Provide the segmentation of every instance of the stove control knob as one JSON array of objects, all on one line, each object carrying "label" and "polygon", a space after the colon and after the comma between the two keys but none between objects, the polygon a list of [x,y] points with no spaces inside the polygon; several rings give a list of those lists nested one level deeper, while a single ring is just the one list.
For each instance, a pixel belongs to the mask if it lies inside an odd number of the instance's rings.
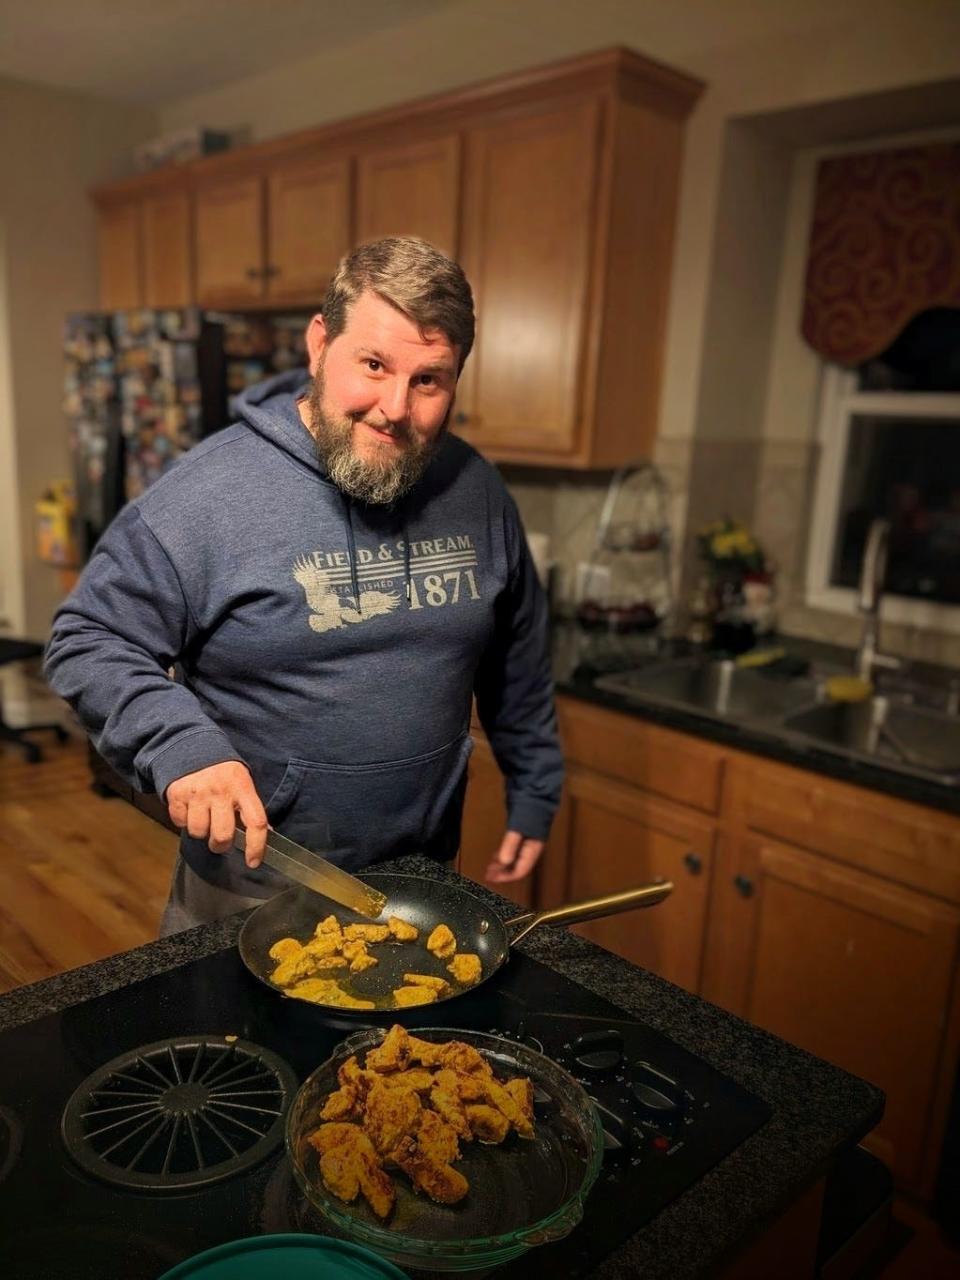
[{"label": "stove control knob", "polygon": [[594,1098],[592,1098],[600,1119],[603,1130],[603,1137],[604,1157],[612,1157],[629,1156],[631,1143],[629,1126],[626,1121]]},{"label": "stove control knob", "polygon": [[630,1074],[631,1091],[648,1118],[664,1124],[676,1123],[681,1117],[683,1110],[683,1092],[676,1082],[643,1061],[634,1065]]},{"label": "stove control knob", "polygon": [[615,1070],[623,1062],[623,1039],[619,1031],[611,1030],[590,1032],[580,1036],[570,1045],[576,1066],[593,1074]]}]

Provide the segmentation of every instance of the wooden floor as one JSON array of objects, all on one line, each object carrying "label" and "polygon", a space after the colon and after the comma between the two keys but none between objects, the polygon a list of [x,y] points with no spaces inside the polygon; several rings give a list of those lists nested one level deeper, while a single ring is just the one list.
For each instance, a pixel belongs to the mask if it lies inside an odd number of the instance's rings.
[{"label": "wooden floor", "polygon": [[49,745],[42,734],[45,761],[31,766],[11,744],[0,747],[0,993],[154,940],[167,895],[176,849],[176,837],[120,799],[102,799],[91,791],[85,746],[75,741],[65,746]]},{"label": "wooden floor", "polygon": [[[153,940],[167,895],[176,848],[176,837],[120,799],[102,799],[91,791],[85,746],[75,741],[66,746],[44,745],[45,761],[29,766],[11,746],[0,745],[0,993]],[[895,1206],[896,1230],[886,1262],[869,1273],[869,1280],[956,1280],[960,1275],[960,1250],[951,1247],[923,1209],[898,1199]]]}]

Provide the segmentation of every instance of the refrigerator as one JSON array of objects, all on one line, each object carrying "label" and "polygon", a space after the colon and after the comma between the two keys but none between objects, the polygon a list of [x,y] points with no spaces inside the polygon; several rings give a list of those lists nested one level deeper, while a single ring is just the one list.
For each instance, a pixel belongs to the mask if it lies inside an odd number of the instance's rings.
[{"label": "refrigerator", "polygon": [[186,449],[234,420],[234,400],[246,387],[287,369],[307,364],[304,334],[311,313],[222,313],[181,309],[71,314],[64,323],[64,405],[73,462],[79,544],[84,561],[118,510],[155,481]]}]

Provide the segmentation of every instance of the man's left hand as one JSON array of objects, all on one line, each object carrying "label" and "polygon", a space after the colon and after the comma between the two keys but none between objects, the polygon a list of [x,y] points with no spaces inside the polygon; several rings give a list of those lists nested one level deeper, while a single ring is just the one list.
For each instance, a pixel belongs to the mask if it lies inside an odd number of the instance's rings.
[{"label": "man's left hand", "polygon": [[522,879],[530,873],[539,859],[544,849],[544,841],[525,837],[521,833],[507,830],[500,846],[485,872],[486,880],[493,883],[502,883]]}]

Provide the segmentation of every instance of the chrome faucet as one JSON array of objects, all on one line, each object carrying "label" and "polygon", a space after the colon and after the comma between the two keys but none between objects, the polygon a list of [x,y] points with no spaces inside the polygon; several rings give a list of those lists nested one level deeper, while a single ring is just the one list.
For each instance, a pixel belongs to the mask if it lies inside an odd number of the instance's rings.
[{"label": "chrome faucet", "polygon": [[863,616],[863,627],[855,661],[856,675],[871,683],[875,667],[897,668],[902,665],[899,659],[881,654],[879,650],[879,626],[883,587],[886,572],[890,529],[890,521],[878,518],[872,521],[868,532],[860,573],[857,606]]}]

